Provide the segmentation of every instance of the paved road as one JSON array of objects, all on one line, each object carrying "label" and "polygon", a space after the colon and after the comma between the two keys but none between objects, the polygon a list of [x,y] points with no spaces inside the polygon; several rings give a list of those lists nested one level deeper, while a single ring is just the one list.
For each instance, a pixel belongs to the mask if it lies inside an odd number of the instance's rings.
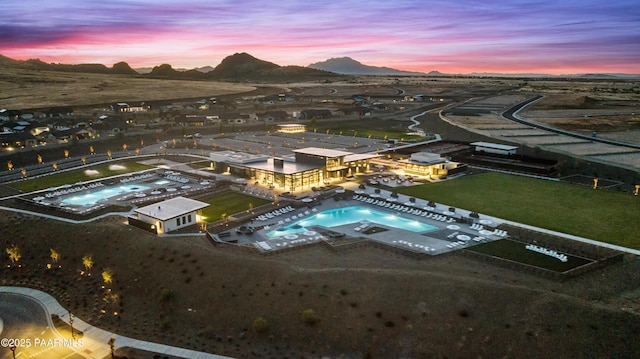
[{"label": "paved road", "polygon": [[[0,311],[4,325],[3,331],[0,335],[0,339],[4,338],[12,340],[17,340],[16,357],[39,358],[65,358],[82,359],[86,357],[75,352],[72,346],[76,344],[79,348],[81,341],[72,341],[61,336],[57,331],[53,330],[51,321],[41,304],[31,298],[16,294],[6,293],[0,293]],[[0,359],[12,359],[12,354],[4,342],[0,347]]]},{"label": "paved road", "polygon": [[609,139],[589,136],[560,129],[538,123],[527,121],[518,116],[518,112],[525,108],[527,106],[544,97],[540,95],[517,104],[501,114],[503,117],[512,121],[532,127],[546,131],[564,135],[589,141],[597,142],[629,148],[640,149],[640,145]]},{"label": "paved road", "polygon": [[[0,334],[0,338],[6,338],[10,335],[25,339],[32,339],[32,352],[24,352],[30,356],[20,356],[24,358],[102,359],[109,356],[110,352],[108,342],[110,338],[115,338],[115,348],[130,347],[164,355],[193,359],[228,359],[228,357],[139,340],[119,335],[94,327],[78,318],[74,317],[73,327],[83,333],[82,341],[79,348],[73,348],[55,341],[49,342],[48,339],[64,339],[53,327],[49,316],[56,313],[64,322],[69,323],[69,312],[63,307],[51,296],[44,292],[29,288],[0,286],[0,314],[4,323],[4,331]],[[11,358],[11,352],[5,348],[0,348],[0,359]],[[41,339],[36,345],[35,338]]]}]

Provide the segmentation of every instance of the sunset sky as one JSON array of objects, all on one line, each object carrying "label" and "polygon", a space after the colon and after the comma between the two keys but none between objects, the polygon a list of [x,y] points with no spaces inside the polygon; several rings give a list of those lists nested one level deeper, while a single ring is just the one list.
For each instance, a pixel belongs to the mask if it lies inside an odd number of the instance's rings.
[{"label": "sunset sky", "polygon": [[247,0],[187,0],[177,1],[155,0],[2,0],[0,23],[0,54],[16,59],[38,58],[47,62],[74,63],[102,63],[109,66],[120,61],[126,61],[133,67],[146,67],[168,63],[177,68],[216,66],[225,57],[237,52],[246,52],[260,59],[283,65],[307,65],[334,57],[349,56],[367,65],[386,66],[409,71],[456,73],[485,72],[565,74],[586,73],[640,73],[640,6],[637,0],[582,1],[526,0],[459,0],[381,0],[358,1],[346,0],[307,1],[289,0],[265,1]]}]

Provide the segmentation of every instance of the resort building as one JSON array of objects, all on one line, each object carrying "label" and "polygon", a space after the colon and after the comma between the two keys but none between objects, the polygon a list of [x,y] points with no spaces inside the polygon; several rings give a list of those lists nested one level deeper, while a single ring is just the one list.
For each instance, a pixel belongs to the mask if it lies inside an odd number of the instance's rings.
[{"label": "resort building", "polygon": [[216,172],[231,174],[251,180],[273,188],[277,187],[289,191],[294,191],[304,189],[309,189],[313,186],[327,184],[353,174],[369,171],[369,160],[379,156],[374,154],[356,154],[346,151],[309,147],[301,149],[293,150],[293,156],[268,158],[263,155],[254,155],[230,151],[211,152],[210,157]]},{"label": "resort building", "polygon": [[450,175],[466,170],[466,166],[450,161],[446,158],[441,157],[439,154],[424,152],[411,153],[410,160],[402,161],[404,170],[406,174],[425,176],[434,179],[438,179],[445,178]]},{"label": "resort building", "polygon": [[451,161],[435,153],[425,152],[418,152],[411,154],[410,159],[400,160],[395,160],[379,158],[373,159],[371,163],[388,167],[392,169],[402,170],[406,175],[414,175],[436,179],[442,179],[452,175],[466,170],[466,165]]},{"label": "resort building", "polygon": [[149,231],[157,234],[166,233],[196,224],[198,221],[198,212],[202,209],[209,206],[207,203],[183,197],[176,197],[170,199],[143,207],[134,210],[135,214],[133,217],[129,217],[129,224]]}]

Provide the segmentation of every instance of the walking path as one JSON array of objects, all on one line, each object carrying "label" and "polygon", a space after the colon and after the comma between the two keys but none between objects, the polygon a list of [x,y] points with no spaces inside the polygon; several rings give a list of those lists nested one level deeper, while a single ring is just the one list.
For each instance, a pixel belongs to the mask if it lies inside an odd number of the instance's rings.
[{"label": "walking path", "polygon": [[[111,338],[115,339],[114,348],[133,348],[163,355],[193,359],[229,359],[229,357],[165,345],[131,338],[106,331],[95,327],[74,316],[73,317],[73,328],[83,333],[82,342],[82,346],[77,349],[78,353],[87,358],[96,359],[102,359],[110,356],[110,348],[108,343]],[[0,292],[26,296],[33,299],[42,305],[47,313],[47,320],[51,328],[55,328],[51,318],[51,314],[56,314],[65,322],[69,325],[69,311],[60,305],[55,298],[44,292],[29,288],[20,287],[0,286]]]}]

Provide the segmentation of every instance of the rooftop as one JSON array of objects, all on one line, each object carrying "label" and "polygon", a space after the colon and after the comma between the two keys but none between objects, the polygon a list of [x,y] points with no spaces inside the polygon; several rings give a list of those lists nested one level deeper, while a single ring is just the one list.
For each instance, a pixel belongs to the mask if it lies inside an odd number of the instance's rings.
[{"label": "rooftop", "polygon": [[271,171],[277,173],[288,174],[292,174],[306,171],[314,169],[319,167],[315,165],[285,161],[282,162],[282,167],[277,167],[274,162],[274,159],[268,159],[267,161],[243,164],[247,167],[260,170],[264,170]]},{"label": "rooftop", "polygon": [[345,156],[344,159],[345,162],[351,162],[356,161],[363,160],[380,157],[380,155],[365,153],[361,153],[363,154],[350,154]]},{"label": "rooftop", "polygon": [[474,146],[479,146],[489,148],[491,148],[503,150],[514,150],[518,148],[517,146],[504,145],[500,144],[493,143],[487,142],[475,142],[470,144]]},{"label": "rooftop", "polygon": [[144,215],[155,218],[159,220],[166,220],[207,207],[210,204],[184,197],[176,197],[167,200],[136,209],[135,212]]},{"label": "rooftop", "polygon": [[350,152],[337,150],[329,149],[314,147],[308,147],[300,149],[294,150],[292,151],[296,153],[300,153],[317,156],[332,157],[339,157],[353,154]]}]

